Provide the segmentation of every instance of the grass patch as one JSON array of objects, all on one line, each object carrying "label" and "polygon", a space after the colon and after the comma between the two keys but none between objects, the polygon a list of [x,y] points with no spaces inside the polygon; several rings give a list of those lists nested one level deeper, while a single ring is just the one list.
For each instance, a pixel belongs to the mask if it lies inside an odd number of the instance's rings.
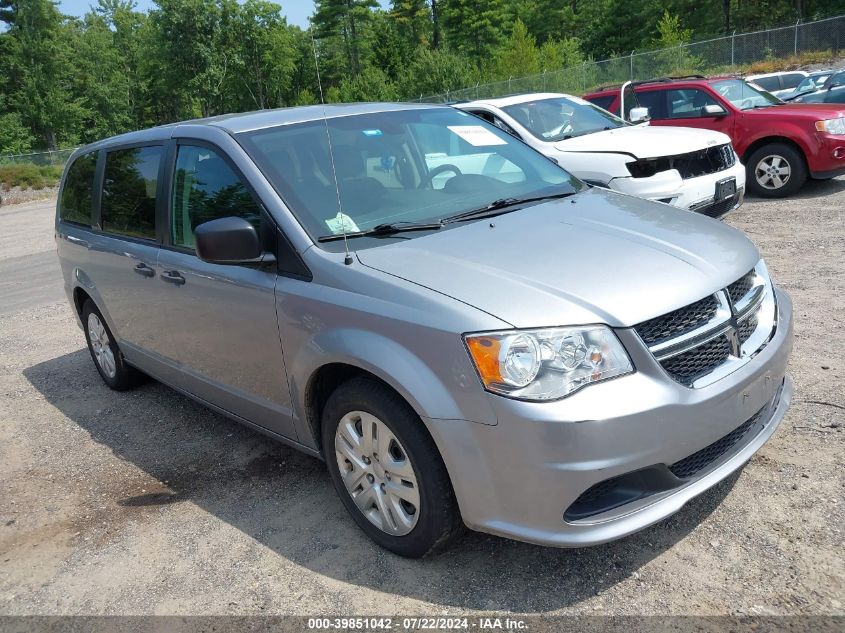
[{"label": "grass patch", "polygon": [[57,186],[64,167],[54,165],[40,166],[29,164],[14,164],[12,165],[0,165],[0,189],[8,191],[13,187],[19,187],[23,189],[39,189]]}]

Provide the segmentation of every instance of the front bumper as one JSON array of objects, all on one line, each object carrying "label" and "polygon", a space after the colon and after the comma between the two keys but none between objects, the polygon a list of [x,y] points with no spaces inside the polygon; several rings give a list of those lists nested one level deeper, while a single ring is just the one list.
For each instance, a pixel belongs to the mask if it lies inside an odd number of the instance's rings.
[{"label": "front bumper", "polygon": [[[792,307],[788,295],[777,291],[778,323],[773,338],[752,360],[724,378],[700,389],[690,389],[671,380],[647,350],[627,344],[626,338],[636,336],[628,329],[619,332],[638,370],[633,374],[586,388],[564,400],[548,403],[527,403],[490,395],[499,422],[495,427],[462,420],[425,419],[446,463],[465,523],[472,529],[543,545],[573,547],[597,544],[623,537],[662,520],[742,466],[770,438],[788,410],[793,386],[785,371],[792,344]],[[756,426],[726,452],[684,483],[580,520],[564,520],[564,512],[586,491],[599,482],[643,469],[678,463],[727,435],[762,410]]]},{"label": "front bumper", "polygon": [[682,179],[676,170],[661,172],[649,178],[620,177],[612,179],[609,184],[610,189],[634,196],[667,203],[686,210],[699,210],[718,202],[714,198],[717,183],[728,178],[735,178],[738,195],[730,209],[741,205],[746,179],[746,170],[738,160],[731,168],[722,171],[694,178]]}]

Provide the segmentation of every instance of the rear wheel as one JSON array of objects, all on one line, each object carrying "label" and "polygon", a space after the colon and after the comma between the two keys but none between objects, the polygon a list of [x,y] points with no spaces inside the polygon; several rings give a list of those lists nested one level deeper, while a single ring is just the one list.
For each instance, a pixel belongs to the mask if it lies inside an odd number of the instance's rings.
[{"label": "rear wheel", "polygon": [[772,198],[777,198],[789,196],[797,192],[805,182],[807,178],[807,171],[802,154],[792,146],[782,143],[771,143],[757,149],[749,155],[746,165],[748,186],[752,193],[761,197]]},{"label": "rear wheel", "polygon": [[127,390],[143,381],[145,375],[127,364],[114,339],[101,313],[91,299],[87,299],[83,305],[82,318],[88,348],[95,365],[103,380],[110,388],[119,391]]},{"label": "rear wheel", "polygon": [[333,484],[347,510],[361,529],[376,543],[399,555],[416,558],[444,549],[462,533],[463,525],[448,475],[437,448],[417,415],[400,396],[376,380],[362,377],[352,379],[336,389],[327,401],[322,418],[322,439],[326,459]]}]

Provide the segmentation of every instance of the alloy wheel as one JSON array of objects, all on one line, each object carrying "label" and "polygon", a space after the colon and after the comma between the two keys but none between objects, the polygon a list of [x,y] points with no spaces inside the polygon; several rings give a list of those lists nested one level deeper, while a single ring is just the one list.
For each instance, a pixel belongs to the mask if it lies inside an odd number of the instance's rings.
[{"label": "alloy wheel", "polygon": [[104,373],[110,378],[114,378],[116,374],[116,367],[115,358],[111,346],[111,341],[107,331],[97,314],[93,313],[89,314],[87,321],[87,326],[90,344],[97,362]]},{"label": "alloy wheel", "polygon": [[755,177],[758,184],[765,189],[776,190],[785,186],[789,179],[791,174],[791,167],[788,161],[784,157],[777,155],[769,155],[762,158],[757,164],[755,168]]},{"label": "alloy wheel", "polygon": [[395,435],[377,416],[361,411],[352,411],[342,417],[335,433],[335,451],[340,474],[347,491],[362,514],[374,525],[385,533],[395,536],[403,536],[412,531],[419,518],[420,495],[416,477],[408,453]]}]

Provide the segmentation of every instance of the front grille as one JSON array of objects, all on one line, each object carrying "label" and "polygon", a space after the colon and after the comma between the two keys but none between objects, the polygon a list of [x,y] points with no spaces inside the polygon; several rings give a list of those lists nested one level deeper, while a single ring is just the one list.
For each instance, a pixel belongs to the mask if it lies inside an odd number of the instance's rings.
[{"label": "front grille", "polygon": [[715,296],[711,295],[680,309],[644,322],[636,326],[637,333],[647,345],[655,345],[693,330],[703,325],[715,317],[719,304]]},{"label": "front grille", "polygon": [[742,439],[756,423],[765,407],[733,431],[693,454],[669,466],[669,470],[677,477],[681,479],[687,479],[693,477],[713,463],[726,453]]},{"label": "front grille", "polygon": [[739,202],[741,194],[739,191],[733,196],[717,202],[708,202],[692,208],[690,210],[694,211],[713,218],[720,218],[735,208]]},{"label": "front grille", "polygon": [[[748,343],[760,347],[767,340],[760,336],[754,336],[763,323],[773,327],[773,305],[770,292],[759,293],[760,276],[765,274],[754,269],[715,294],[703,298],[679,309],[640,323],[633,328],[670,376],[678,382],[691,387],[699,380],[730,360],[752,355],[757,349],[746,349]],[[764,301],[768,302],[767,312],[761,312]],[[742,306],[743,313],[736,312],[738,303]]]},{"label": "front grille", "polygon": [[708,373],[726,361],[731,356],[731,349],[727,336],[721,335],[706,343],[688,351],[666,359],[661,364],[675,379],[683,384],[691,384],[698,378]]},{"label": "front grille", "polygon": [[752,289],[756,273],[753,269],[728,286],[727,290],[732,302],[735,304],[739,302]]},{"label": "front grille", "polygon": [[736,159],[731,144],[719,145],[702,150],[672,157],[671,163],[673,168],[677,169],[683,179],[691,178],[720,172],[733,166]]}]

